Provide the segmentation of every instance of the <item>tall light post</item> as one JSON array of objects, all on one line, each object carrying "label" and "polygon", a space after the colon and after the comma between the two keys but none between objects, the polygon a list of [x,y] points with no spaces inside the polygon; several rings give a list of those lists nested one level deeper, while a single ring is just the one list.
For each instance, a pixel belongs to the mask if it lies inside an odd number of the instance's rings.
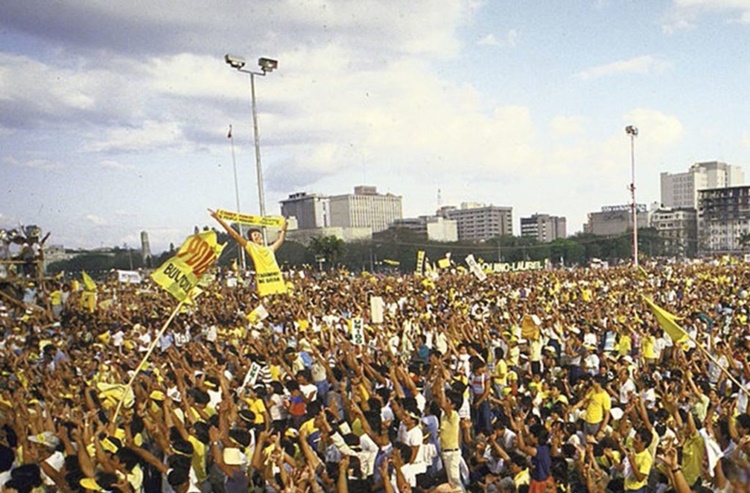
[{"label": "tall light post", "polygon": [[637,213],[635,177],[634,141],[638,134],[638,129],[634,126],[630,125],[625,127],[626,134],[630,136],[631,152],[631,182],[630,186],[633,227],[633,262],[636,269],[639,265],[638,254],[638,234]]},{"label": "tall light post", "polygon": [[[246,63],[244,58],[228,54],[225,54],[225,62],[240,72],[246,73],[250,75],[251,94],[255,153],[258,194],[260,215],[265,216],[265,207],[263,179],[260,150],[257,110],[255,87],[255,76],[264,76],[278,67],[278,61],[271,59],[262,57],[258,59],[258,64],[260,68],[260,72],[256,72],[244,68]],[[266,243],[266,232],[264,227],[262,229],[264,244]]]},{"label": "tall light post", "polygon": [[[236,212],[241,212],[237,171],[235,150],[234,145],[234,138],[232,130],[232,126],[230,123],[229,128],[228,137],[230,141],[233,166],[236,203]],[[245,253],[244,249],[240,247],[239,250],[240,270],[244,272],[246,268]],[[244,233],[242,223],[238,224],[240,236],[244,237]]]}]

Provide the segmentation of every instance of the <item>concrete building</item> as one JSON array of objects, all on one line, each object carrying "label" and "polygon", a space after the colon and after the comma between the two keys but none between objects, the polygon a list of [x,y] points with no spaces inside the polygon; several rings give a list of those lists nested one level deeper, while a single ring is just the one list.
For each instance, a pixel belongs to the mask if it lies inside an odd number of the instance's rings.
[{"label": "concrete building", "polygon": [[[584,232],[602,236],[613,236],[622,234],[632,229],[632,212],[631,205],[608,206],[602,207],[601,211],[588,213],[588,221],[584,226]],[[649,226],[649,216],[646,204],[637,204],[637,220],[638,228],[645,228]]]},{"label": "concrete building", "polygon": [[663,242],[664,252],[666,255],[677,256],[694,256],[697,252],[698,237],[697,232],[697,210],[690,208],[682,209],[658,208],[651,213],[651,225],[658,233]]},{"label": "concrete building", "polygon": [[309,194],[305,192],[292,194],[286,199],[281,201],[281,215],[288,218],[293,217],[297,219],[298,228],[303,229],[322,228],[330,225],[329,216],[330,218],[330,202],[329,197],[316,194]]},{"label": "concrete building", "polygon": [[739,167],[716,161],[694,163],[687,172],[673,174],[666,172],[661,172],[661,205],[668,208],[679,209],[698,208],[698,190],[739,186],[744,184],[744,171]]},{"label": "concrete building", "polygon": [[440,216],[420,216],[416,218],[409,218],[397,219],[392,223],[390,228],[400,228],[407,229],[416,233],[431,241],[450,242],[454,242],[458,241],[458,229],[457,222]]},{"label": "concrete building", "polygon": [[698,247],[701,254],[712,254],[738,252],[743,250],[739,240],[743,234],[750,233],[750,186],[739,186],[735,187],[717,188],[699,191],[698,228]]},{"label": "concrete building", "polygon": [[521,226],[521,236],[526,237],[531,237],[535,238],[540,242],[550,242],[556,239],[566,237],[566,217],[551,216],[548,214],[534,214],[526,218],[521,218],[520,222]]},{"label": "concrete building", "polygon": [[329,226],[347,228],[371,228],[373,233],[386,230],[393,221],[402,218],[402,197],[389,194],[378,194],[375,186],[356,186],[353,194],[338,195],[329,197],[330,217]]},{"label": "concrete building", "polygon": [[152,258],[152,254],[150,248],[150,243],[148,234],[145,230],[140,233],[141,245],[141,254],[142,260],[145,264]]},{"label": "concrete building", "polygon": [[470,203],[462,203],[460,208],[445,206],[438,211],[438,215],[450,220],[457,221],[458,241],[481,241],[500,236],[513,234],[512,223],[512,207],[508,207]]}]

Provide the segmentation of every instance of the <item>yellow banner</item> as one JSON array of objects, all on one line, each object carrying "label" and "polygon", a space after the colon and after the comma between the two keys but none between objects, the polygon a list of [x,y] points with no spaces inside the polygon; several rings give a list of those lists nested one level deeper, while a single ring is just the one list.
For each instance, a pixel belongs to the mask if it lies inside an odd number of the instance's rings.
[{"label": "yellow banner", "polygon": [[190,292],[198,283],[201,278],[215,262],[223,249],[225,245],[219,245],[216,240],[216,234],[212,231],[206,231],[190,236],[183,244],[176,255],[168,260],[150,275],[153,280],[177,299],[182,302],[187,300]]},{"label": "yellow banner", "polygon": [[218,209],[216,214],[222,219],[232,222],[244,225],[262,227],[273,227],[282,228],[284,225],[284,218],[279,216],[256,216]]}]

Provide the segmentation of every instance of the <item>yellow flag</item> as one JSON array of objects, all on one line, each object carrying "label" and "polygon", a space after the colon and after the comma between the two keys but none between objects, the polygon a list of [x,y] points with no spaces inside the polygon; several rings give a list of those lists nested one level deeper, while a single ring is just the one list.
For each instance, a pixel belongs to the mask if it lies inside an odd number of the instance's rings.
[{"label": "yellow flag", "polygon": [[168,260],[150,275],[153,280],[177,299],[182,302],[187,301],[190,291],[198,284],[200,279],[219,257],[224,246],[217,243],[215,231],[204,231],[187,238],[176,255]]},{"label": "yellow flag", "polygon": [[537,340],[540,336],[540,331],[539,327],[535,322],[532,316],[528,314],[525,314],[522,320],[521,327],[521,337],[525,339],[532,340]]},{"label": "yellow flag", "polygon": [[439,268],[444,269],[450,267],[450,259],[448,258],[442,258],[444,259],[439,259],[437,263],[438,267]]},{"label": "yellow flag", "polygon": [[672,339],[675,343],[679,344],[685,342],[689,339],[687,333],[680,326],[677,322],[676,322],[679,318],[660,307],[647,297],[642,296],[650,308],[662,328]]},{"label": "yellow flag", "polygon": [[84,271],[81,272],[81,273],[84,286],[86,291],[95,291],[97,290],[97,286],[96,284],[90,276]]},{"label": "yellow flag", "polygon": [[394,260],[388,259],[383,259],[383,261],[382,262],[387,265],[395,266],[399,266],[400,264],[400,262]]},{"label": "yellow flag", "polygon": [[424,273],[425,257],[425,252],[421,250],[420,249],[417,253],[417,258],[416,265],[415,274],[419,275],[423,275]]}]

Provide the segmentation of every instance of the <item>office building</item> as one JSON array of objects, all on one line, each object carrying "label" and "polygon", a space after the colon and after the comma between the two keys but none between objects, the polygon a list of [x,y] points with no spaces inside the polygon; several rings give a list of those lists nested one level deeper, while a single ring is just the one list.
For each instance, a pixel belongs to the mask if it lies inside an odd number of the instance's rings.
[{"label": "office building", "polygon": [[744,171],[739,167],[716,161],[694,163],[686,173],[673,173],[661,172],[661,205],[668,208],[679,209],[698,209],[698,191],[706,189],[713,189],[744,185]]},{"label": "office building", "polygon": [[329,197],[330,222],[328,226],[347,228],[371,228],[373,233],[386,230],[393,221],[402,218],[402,197],[390,194],[378,194],[375,186],[356,186],[353,194],[338,195]]},{"label": "office building", "polygon": [[[588,214],[588,221],[584,226],[584,232],[602,236],[614,236],[622,234],[632,229],[632,209],[631,205],[620,205],[616,206],[605,206],[598,212],[593,212]],[[638,228],[644,228],[649,226],[649,220],[647,206],[644,204],[637,204],[636,213]]]},{"label": "office building", "polygon": [[512,225],[512,207],[508,207],[470,203],[462,203],[460,209],[453,206],[444,206],[438,211],[438,215],[450,220],[457,221],[458,241],[483,241],[500,236],[513,234]]},{"label": "office building", "polygon": [[458,231],[457,222],[440,216],[420,216],[416,218],[408,218],[398,219],[393,222],[389,229],[394,229],[398,228],[411,230],[425,239],[432,241],[449,242],[454,242],[458,241]]},{"label": "office building", "polygon": [[708,254],[739,252],[744,248],[739,239],[744,235],[750,233],[750,186],[729,187],[709,189],[699,191],[698,228],[699,240],[698,245],[699,253]]},{"label": "office building", "polygon": [[281,202],[281,215],[288,218],[293,217],[297,219],[298,229],[304,229],[323,228],[329,226],[329,218],[330,214],[329,207],[329,197],[316,194],[309,194],[305,192],[292,194],[286,199]]},{"label": "office building", "polygon": [[521,226],[521,236],[526,237],[534,237],[537,241],[546,243],[557,239],[566,237],[566,217],[551,216],[547,214],[535,214],[526,218],[521,218],[520,222]]},{"label": "office building", "polygon": [[670,256],[694,256],[697,251],[697,211],[691,208],[681,209],[659,208],[651,213],[651,225],[657,232],[662,242],[664,254]]}]

